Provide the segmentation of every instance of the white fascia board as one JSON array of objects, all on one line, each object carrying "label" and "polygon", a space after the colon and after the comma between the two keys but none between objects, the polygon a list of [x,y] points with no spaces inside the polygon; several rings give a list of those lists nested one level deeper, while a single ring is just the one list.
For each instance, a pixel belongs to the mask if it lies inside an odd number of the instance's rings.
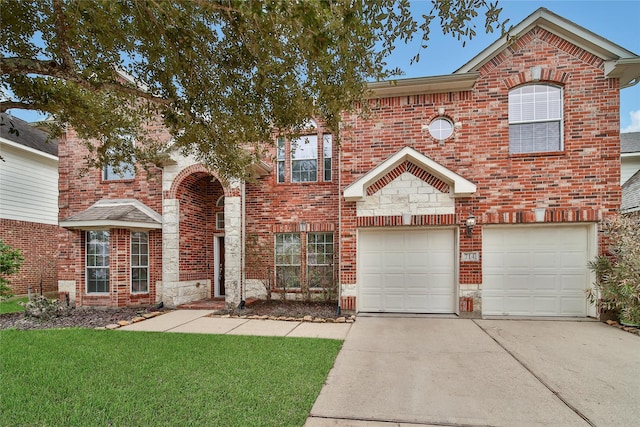
[{"label": "white fascia board", "polygon": [[610,78],[619,78],[621,88],[631,87],[640,82],[640,57],[631,58],[621,59],[617,61],[605,61],[605,77]]},{"label": "white fascia board", "polygon": [[627,153],[621,153],[621,157],[624,158],[631,158],[640,157],[640,152],[629,152]]},{"label": "white fascia board", "polygon": [[4,138],[0,138],[0,143],[5,144],[13,148],[27,152],[42,157],[58,162],[58,157],[54,155],[29,147],[22,145],[10,140]]},{"label": "white fascia board", "polygon": [[476,192],[476,185],[440,164],[427,157],[410,147],[405,147],[357,180],[345,188],[343,195],[346,201],[356,201],[363,200],[366,195],[366,189],[396,167],[405,161],[409,161],[427,171],[450,185],[452,192],[452,197],[468,197]]},{"label": "white fascia board", "polygon": [[370,99],[399,96],[435,93],[457,92],[470,90],[473,89],[479,75],[476,71],[464,74],[435,76],[403,79],[381,81],[368,83],[368,88],[371,92],[367,97]]}]

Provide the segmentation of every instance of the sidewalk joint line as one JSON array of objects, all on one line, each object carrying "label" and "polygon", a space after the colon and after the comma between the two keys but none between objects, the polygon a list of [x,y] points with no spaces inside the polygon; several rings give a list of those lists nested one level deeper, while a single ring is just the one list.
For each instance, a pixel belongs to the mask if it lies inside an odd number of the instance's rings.
[{"label": "sidewalk joint line", "polygon": [[481,326],[475,319],[471,319],[476,326],[480,328],[485,334],[495,342],[508,354],[525,369],[555,396],[577,415],[589,424],[590,426],[595,427],[595,424],[585,415],[578,409],[561,396],[559,392],[554,389],[547,383],[512,352],[503,345],[498,340],[488,333],[486,329]]}]

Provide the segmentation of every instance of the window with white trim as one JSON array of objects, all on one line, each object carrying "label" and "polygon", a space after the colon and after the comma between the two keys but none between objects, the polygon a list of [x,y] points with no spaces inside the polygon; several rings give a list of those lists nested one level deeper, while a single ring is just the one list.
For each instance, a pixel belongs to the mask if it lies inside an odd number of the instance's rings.
[{"label": "window with white trim", "polygon": [[285,183],[285,140],[282,136],[277,139],[277,183]]},{"label": "window with white trim", "polygon": [[[135,178],[136,171],[135,162],[120,162],[113,165],[105,165],[103,169],[103,181],[120,180],[131,180]],[[131,143],[131,147],[135,146],[135,141],[133,137],[129,136],[123,138]]]},{"label": "window with white trim", "polygon": [[222,196],[217,200],[216,205],[216,207],[220,208],[222,206],[223,210],[219,212],[216,213],[216,228],[222,231],[225,227],[224,207],[224,203],[225,199],[224,196]]},{"label": "window with white trim", "polygon": [[308,135],[291,141],[291,182],[313,182],[317,181],[318,163],[318,139],[317,135]]},{"label": "window with white trim", "polygon": [[307,280],[309,288],[318,288],[329,289],[333,287],[333,256],[334,252],[333,237],[333,233],[307,233]]},{"label": "window with white trim", "polygon": [[323,166],[324,172],[324,181],[332,181],[332,134],[323,135],[323,154],[324,162]]},{"label": "window with white trim", "polygon": [[131,232],[131,293],[149,293],[149,237],[147,232]]},{"label": "window with white trim", "polygon": [[109,231],[94,231],[86,231],[86,293],[109,293],[110,264],[110,235]]},{"label": "window with white trim", "polygon": [[300,288],[300,284],[301,246],[299,233],[277,233],[275,236],[275,263],[276,287],[281,288]]},{"label": "window with white trim", "polygon": [[431,136],[435,139],[439,141],[443,141],[448,138],[453,134],[454,127],[452,122],[445,118],[441,117],[437,117],[430,123],[428,129]]},{"label": "window with white trim", "polygon": [[509,153],[512,154],[563,151],[563,96],[562,89],[553,85],[541,84],[535,84],[518,87],[509,92]]}]

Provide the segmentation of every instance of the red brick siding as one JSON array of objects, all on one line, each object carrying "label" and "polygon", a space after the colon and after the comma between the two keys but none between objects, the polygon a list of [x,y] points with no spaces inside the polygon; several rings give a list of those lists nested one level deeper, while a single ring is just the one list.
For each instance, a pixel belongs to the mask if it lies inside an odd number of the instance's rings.
[{"label": "red brick siding", "polygon": [[[258,236],[260,248],[264,251],[263,265],[269,265],[274,272],[274,233],[299,232],[301,222],[306,223],[306,232],[334,232],[334,263],[337,275],[339,240],[337,233],[339,208],[338,179],[338,155],[335,136],[332,157],[332,182],[324,182],[322,136],[325,131],[321,124],[318,129],[318,182],[298,183],[291,183],[291,164],[289,156],[285,156],[285,183],[277,183],[277,174],[275,141],[269,152],[269,158],[265,161],[273,166],[270,174],[246,185],[246,234]],[[301,233],[302,251],[301,257],[305,258],[305,247],[306,233]],[[289,143],[287,142],[285,153],[289,153]],[[303,281],[305,273],[302,268]]]},{"label": "red brick siding", "polygon": [[57,236],[59,229],[56,225],[52,225],[5,219],[0,219],[0,239],[13,248],[21,251],[24,261],[19,271],[7,277],[14,294],[19,295],[28,293],[28,287],[35,293],[40,292],[41,284],[43,292],[57,291],[57,255],[58,249]]},{"label": "red brick siding", "polygon": [[[82,175],[82,168],[85,164],[84,159],[88,152],[86,148],[79,140],[73,129],[69,129],[59,142],[59,219],[63,220],[85,210],[100,199],[136,199],[158,213],[162,214],[162,169],[151,167],[148,172],[138,165],[135,178],[131,180],[113,181],[102,181],[102,170],[91,169]],[[111,305],[143,305],[155,303],[156,294],[155,283],[162,279],[162,234],[160,230],[150,231],[150,283],[149,294],[134,295],[130,294],[130,283],[128,267],[129,263],[130,239],[128,230],[111,229],[112,266],[111,275],[111,291],[109,296],[85,295],[85,262],[84,231],[62,229],[58,236],[59,261],[58,266],[58,280],[75,280],[77,304],[98,306]],[[149,133],[159,140],[167,140],[170,136],[159,125],[148,126]]]},{"label": "red brick siding", "polygon": [[[602,60],[541,29],[535,29],[484,66],[474,89],[470,91],[385,98],[371,101],[373,114],[368,121],[350,114],[345,117],[349,125],[342,139],[341,190],[405,146],[410,146],[477,185],[477,192],[470,198],[456,199],[457,223],[461,224],[471,211],[479,220],[471,239],[460,233],[460,251],[482,251],[482,224],[535,222],[533,210],[539,207],[546,207],[546,222],[593,222],[613,213],[619,207],[621,195],[619,181],[619,82],[604,77]],[[508,94],[513,87],[531,81],[530,68],[534,66],[542,67],[542,81],[562,86],[564,93],[564,152],[547,154],[509,155]],[[341,238],[342,252],[341,283],[355,283],[355,228],[362,225],[355,221],[355,202],[345,202],[342,207]],[[421,128],[439,115],[438,109],[444,109],[444,116],[461,125],[442,145]],[[461,263],[460,283],[481,283],[481,263]],[[393,218],[390,222],[401,223],[401,218]]]},{"label": "red brick siding", "polygon": [[212,182],[213,177],[203,172],[199,172],[187,176],[181,183],[177,191],[180,209],[180,250],[179,254],[180,280],[205,280],[209,278],[213,280],[214,266],[214,258],[213,237],[214,233],[224,231],[216,229],[216,213],[222,211],[224,207],[216,207],[216,203],[219,197],[223,195],[223,189],[218,181]]}]

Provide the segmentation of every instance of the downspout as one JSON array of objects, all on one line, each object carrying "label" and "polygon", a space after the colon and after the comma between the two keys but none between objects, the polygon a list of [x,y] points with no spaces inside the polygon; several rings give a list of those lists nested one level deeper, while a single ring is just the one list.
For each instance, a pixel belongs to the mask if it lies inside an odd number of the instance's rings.
[{"label": "downspout", "polygon": [[241,259],[241,263],[240,294],[241,300],[238,308],[243,309],[246,303],[246,279],[245,256],[246,232],[246,206],[245,199],[246,195],[245,188],[246,188],[244,179],[242,180],[241,187],[241,230],[240,228],[241,251],[240,255]]},{"label": "downspout", "polygon": [[[337,282],[338,288],[337,315],[341,315],[341,303],[342,285],[340,279],[340,275],[342,263],[342,246],[341,237],[342,215],[342,203],[341,193],[342,189],[341,172],[341,151],[340,144],[338,144],[338,163],[337,167],[338,177],[338,228],[337,230],[338,234],[337,238],[338,242],[338,263]],[[338,129],[338,134],[336,140],[339,141],[340,135],[340,123]]]}]

